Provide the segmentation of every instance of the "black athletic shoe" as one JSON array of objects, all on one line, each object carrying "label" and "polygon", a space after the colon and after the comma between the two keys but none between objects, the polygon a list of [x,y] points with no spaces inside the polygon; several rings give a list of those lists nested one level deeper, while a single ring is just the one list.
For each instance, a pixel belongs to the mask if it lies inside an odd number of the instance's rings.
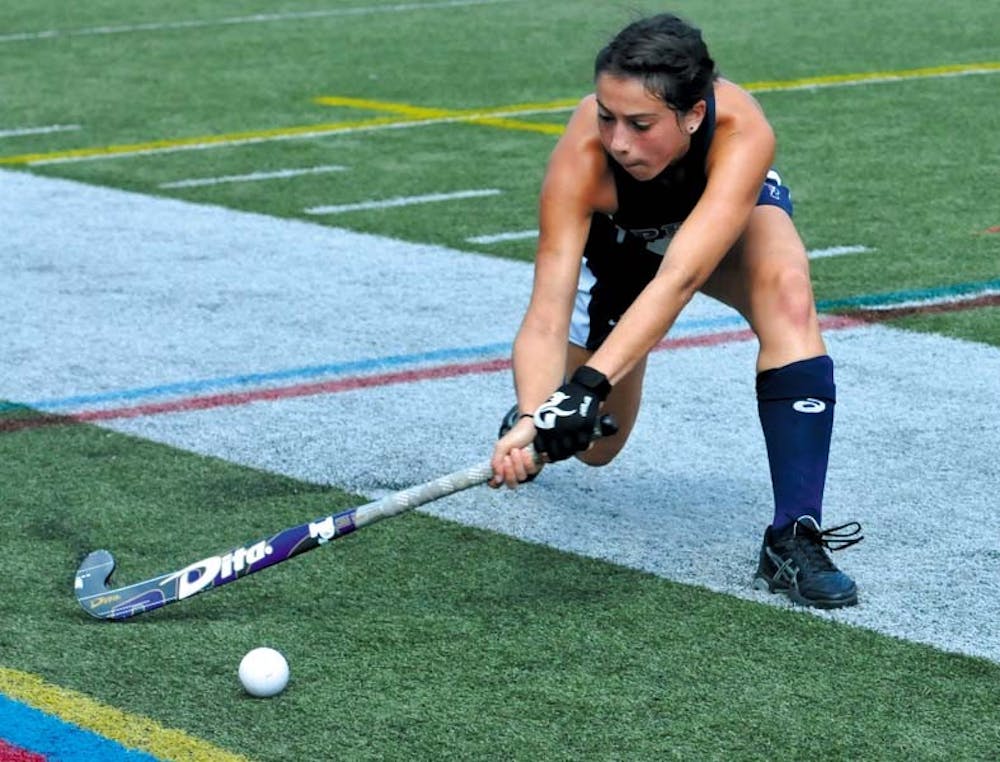
[{"label": "black athletic shoe", "polygon": [[781,593],[797,604],[822,608],[836,608],[858,604],[856,583],[833,564],[826,551],[846,548],[862,540],[860,523],[853,522],[825,530],[821,529],[813,516],[802,516],[786,528],[776,531],[770,526],[766,530],[753,585],[755,589]]}]

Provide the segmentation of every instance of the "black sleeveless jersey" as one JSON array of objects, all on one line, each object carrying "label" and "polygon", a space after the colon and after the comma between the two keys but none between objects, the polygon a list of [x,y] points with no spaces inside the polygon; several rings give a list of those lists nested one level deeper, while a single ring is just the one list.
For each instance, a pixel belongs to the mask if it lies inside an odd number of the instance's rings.
[{"label": "black sleeveless jersey", "polygon": [[614,177],[618,208],[613,214],[596,213],[592,216],[590,230],[584,251],[585,266],[581,283],[585,281],[590,297],[590,333],[586,343],[587,349],[597,349],[617,320],[659,269],[663,255],[673,235],[701,198],[707,184],[705,162],[715,129],[716,114],[714,94],[710,94],[706,101],[706,114],[699,128],[692,136],[690,148],[682,158],[648,181],[637,180],[608,155],[608,161]]},{"label": "black sleeveless jersey", "polygon": [[690,147],[684,156],[651,180],[641,181],[634,178],[619,164],[608,156],[616,187],[618,210],[610,217],[617,226],[647,240],[655,240],[652,236],[666,225],[675,229],[691,212],[703,193],[707,183],[705,165],[708,152],[715,130],[715,100],[712,94],[706,99],[706,113],[698,130],[692,135]]}]

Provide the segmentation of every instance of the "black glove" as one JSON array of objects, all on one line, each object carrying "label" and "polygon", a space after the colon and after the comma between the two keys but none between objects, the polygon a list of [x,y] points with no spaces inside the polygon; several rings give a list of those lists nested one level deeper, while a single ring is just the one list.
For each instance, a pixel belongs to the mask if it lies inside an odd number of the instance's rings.
[{"label": "black glove", "polygon": [[535,412],[533,418],[537,433],[534,444],[537,451],[545,453],[550,461],[564,460],[581,451],[586,450],[592,441],[598,436],[597,427],[600,403],[606,399],[612,387],[605,375],[588,366],[580,366],[568,381],[555,392]]}]

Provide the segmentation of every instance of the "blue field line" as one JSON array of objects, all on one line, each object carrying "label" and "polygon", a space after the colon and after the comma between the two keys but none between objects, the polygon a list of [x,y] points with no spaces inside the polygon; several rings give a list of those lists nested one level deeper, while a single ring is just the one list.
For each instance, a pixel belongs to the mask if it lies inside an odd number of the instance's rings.
[{"label": "blue field line", "polygon": [[[304,379],[403,368],[424,363],[451,362],[486,356],[509,355],[512,345],[507,342],[469,347],[455,347],[431,351],[292,368],[266,372],[250,373],[119,390],[18,403],[0,401],[0,412],[23,407],[49,412],[110,403],[121,403],[163,396],[182,396],[237,387],[248,387],[283,381],[299,381]],[[1000,289],[1000,279],[944,286],[865,295],[817,302],[817,309],[822,312],[961,297]],[[670,332],[672,336],[696,334],[707,331],[747,327],[742,317],[735,314],[715,317],[679,320]]]},{"label": "blue field line", "polygon": [[[486,356],[505,356],[510,354],[513,345],[509,341],[464,348],[460,347],[326,364],[300,367],[267,372],[251,373],[97,393],[16,403],[0,401],[0,412],[23,407],[49,412],[110,403],[120,403],[162,396],[182,396],[237,387],[247,387],[276,382],[388,370],[435,362],[451,362]],[[685,321],[677,324],[676,330],[686,333],[745,325],[742,317],[735,315]]]},{"label": "blue field line", "polygon": [[251,386],[289,380],[296,380],[353,373],[363,373],[409,366],[422,363],[455,361],[488,355],[509,352],[511,347],[508,342],[475,347],[435,350],[426,352],[308,366],[265,372],[251,373],[143,387],[15,404],[0,402],[0,411],[20,407],[29,407],[41,410],[54,410],[113,402],[125,402],[152,397],[194,394],[234,387]]},{"label": "blue field line", "polygon": [[938,300],[943,298],[969,296],[1000,289],[1000,279],[974,282],[941,287],[935,287],[865,295],[833,300],[825,300],[817,302],[817,309],[821,312],[876,306],[880,307],[912,302]]},{"label": "blue field line", "polygon": [[142,751],[126,748],[120,744],[0,694],[0,736],[7,742],[50,759],[68,762],[88,760],[100,760],[104,762],[160,762],[159,758]]}]

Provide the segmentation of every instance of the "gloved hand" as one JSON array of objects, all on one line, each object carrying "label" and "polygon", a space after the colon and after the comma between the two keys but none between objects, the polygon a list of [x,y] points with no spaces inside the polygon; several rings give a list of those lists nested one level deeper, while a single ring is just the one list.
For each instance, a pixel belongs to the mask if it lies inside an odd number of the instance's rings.
[{"label": "gloved hand", "polygon": [[600,404],[606,399],[612,387],[604,374],[588,366],[580,366],[570,379],[557,390],[535,411],[533,419],[537,432],[534,444],[537,451],[545,453],[551,462],[567,459],[576,453],[587,449],[592,441],[599,435],[597,428]]}]

